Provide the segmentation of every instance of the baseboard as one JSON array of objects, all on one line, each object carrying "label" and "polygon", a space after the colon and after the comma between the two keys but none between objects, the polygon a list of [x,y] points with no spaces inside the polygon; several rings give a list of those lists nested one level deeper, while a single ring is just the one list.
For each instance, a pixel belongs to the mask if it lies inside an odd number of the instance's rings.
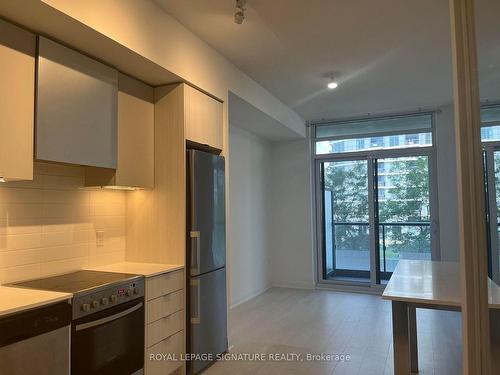
[{"label": "baseboard", "polygon": [[260,295],[264,293],[272,287],[272,286],[269,285],[265,287],[238,300],[230,306],[230,309],[236,308],[238,306]]},{"label": "baseboard", "polygon": [[293,282],[294,283],[286,282],[282,282],[284,283],[278,282],[272,282],[272,287],[280,288],[299,289],[307,290],[311,290],[315,289],[315,288],[314,284]]}]

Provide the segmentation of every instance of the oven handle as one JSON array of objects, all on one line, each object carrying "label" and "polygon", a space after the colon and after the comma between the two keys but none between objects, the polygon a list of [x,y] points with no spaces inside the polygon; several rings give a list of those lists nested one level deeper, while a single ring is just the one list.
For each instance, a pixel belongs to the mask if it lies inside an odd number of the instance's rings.
[{"label": "oven handle", "polygon": [[134,312],[141,308],[143,306],[143,302],[140,302],[139,304],[121,312],[111,316],[102,318],[91,322],[80,324],[75,327],[76,331],[80,331],[113,321],[117,319],[121,318]]}]

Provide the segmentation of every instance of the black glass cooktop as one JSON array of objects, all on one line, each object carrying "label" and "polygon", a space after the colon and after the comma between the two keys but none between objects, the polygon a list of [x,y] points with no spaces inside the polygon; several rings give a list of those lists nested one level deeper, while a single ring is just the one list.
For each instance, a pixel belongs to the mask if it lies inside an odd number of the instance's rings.
[{"label": "black glass cooktop", "polygon": [[91,289],[97,288],[101,286],[113,284],[130,280],[140,276],[131,274],[108,272],[83,270],[66,274],[45,278],[11,284],[16,286],[28,288],[61,292],[71,293],[75,294],[81,292]]}]

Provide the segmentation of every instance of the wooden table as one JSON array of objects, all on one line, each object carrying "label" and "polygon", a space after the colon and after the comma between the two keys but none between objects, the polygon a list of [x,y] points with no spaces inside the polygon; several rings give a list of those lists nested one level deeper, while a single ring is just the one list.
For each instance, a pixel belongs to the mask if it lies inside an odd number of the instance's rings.
[{"label": "wooden table", "polygon": [[[406,375],[418,372],[417,328],[416,319],[416,308],[422,308],[442,310],[461,311],[459,263],[453,262],[440,262],[416,260],[400,260],[382,295],[383,299],[392,301],[393,340],[394,360],[394,375]],[[489,279],[489,296],[491,327],[492,332],[499,332],[500,324],[500,288]],[[493,350],[493,358],[499,358],[500,339],[498,335],[491,335]]]}]

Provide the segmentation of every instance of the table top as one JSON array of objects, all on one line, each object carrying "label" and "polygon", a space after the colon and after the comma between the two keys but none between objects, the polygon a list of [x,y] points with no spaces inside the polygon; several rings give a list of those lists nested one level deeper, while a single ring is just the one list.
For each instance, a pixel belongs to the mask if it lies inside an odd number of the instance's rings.
[{"label": "table top", "polygon": [[[461,307],[460,286],[460,272],[459,263],[455,262],[445,262],[418,260],[400,260],[397,265],[395,270],[382,295],[383,299],[407,302],[442,306]],[[489,294],[489,302],[490,308],[500,308],[500,288],[493,282],[489,278],[488,282]]]}]

